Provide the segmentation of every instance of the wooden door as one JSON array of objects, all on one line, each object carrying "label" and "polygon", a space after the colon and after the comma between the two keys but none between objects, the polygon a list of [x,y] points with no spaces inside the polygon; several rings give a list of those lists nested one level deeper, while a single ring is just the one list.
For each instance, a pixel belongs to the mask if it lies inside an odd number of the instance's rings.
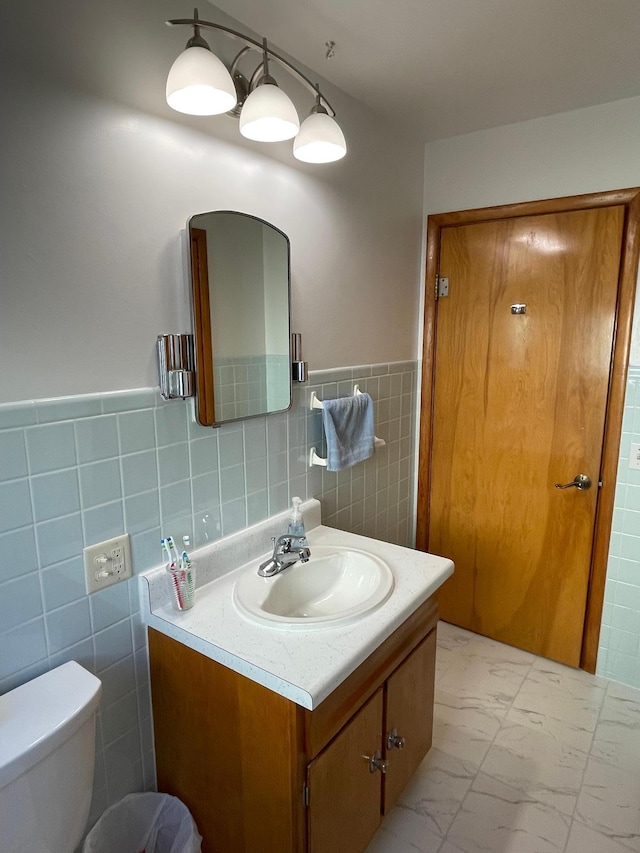
[{"label": "wooden door", "polygon": [[381,687],[325,749],[308,766],[307,782],[309,794],[308,825],[308,853],[362,853],[381,822],[381,775],[379,771],[370,773],[368,756],[372,756],[377,750],[382,751],[383,691]]},{"label": "wooden door", "polygon": [[[386,706],[385,743],[388,765],[383,784],[383,810],[386,815],[393,806],[431,747],[432,740],[436,649],[436,630],[434,629],[388,679],[386,689]],[[388,740],[392,733],[396,738],[395,743]]]},{"label": "wooden door", "polygon": [[[574,666],[579,666],[598,491],[614,331],[625,207],[618,206],[498,220],[441,229],[440,275],[449,277],[449,295],[439,300],[437,314],[429,528],[429,551],[453,558],[457,569],[440,594],[441,618],[496,639]],[[555,489],[555,483],[568,484],[577,474],[587,474],[594,484],[589,491]]]}]

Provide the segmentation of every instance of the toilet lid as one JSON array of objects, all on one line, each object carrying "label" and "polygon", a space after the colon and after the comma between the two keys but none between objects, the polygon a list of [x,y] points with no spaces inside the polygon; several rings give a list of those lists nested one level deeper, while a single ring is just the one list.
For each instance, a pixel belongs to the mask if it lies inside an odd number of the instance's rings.
[{"label": "toilet lid", "polygon": [[0,788],[5,786],[44,758],[68,739],[97,709],[101,693],[101,683],[99,679],[74,661],[70,661],[0,696]]}]

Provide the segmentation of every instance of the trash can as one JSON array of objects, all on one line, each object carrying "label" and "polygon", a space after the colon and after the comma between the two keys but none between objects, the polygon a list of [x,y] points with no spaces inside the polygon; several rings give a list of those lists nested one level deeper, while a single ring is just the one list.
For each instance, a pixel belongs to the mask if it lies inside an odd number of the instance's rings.
[{"label": "trash can", "polygon": [[140,793],[128,795],[105,811],[88,834],[83,847],[83,853],[201,853],[201,837],[187,807],[177,797],[160,793]]}]

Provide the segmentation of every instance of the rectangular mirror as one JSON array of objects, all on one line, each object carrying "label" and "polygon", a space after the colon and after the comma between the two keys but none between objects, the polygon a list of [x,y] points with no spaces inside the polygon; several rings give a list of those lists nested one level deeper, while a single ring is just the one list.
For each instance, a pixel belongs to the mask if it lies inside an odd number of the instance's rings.
[{"label": "rectangular mirror", "polygon": [[196,373],[196,415],[199,423],[210,426],[288,409],[291,403],[290,302],[290,250],[288,237],[273,225],[256,217],[233,211],[214,211],[193,216],[189,221],[189,234]]}]

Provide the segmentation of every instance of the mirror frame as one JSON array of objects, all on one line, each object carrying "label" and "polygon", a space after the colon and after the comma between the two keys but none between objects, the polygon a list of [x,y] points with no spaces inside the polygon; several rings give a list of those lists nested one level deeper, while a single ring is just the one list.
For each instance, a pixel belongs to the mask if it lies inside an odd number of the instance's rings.
[{"label": "mirror frame", "polygon": [[[282,230],[262,218],[238,211],[226,210],[215,210],[193,215],[187,222],[187,233],[189,260],[196,382],[195,411],[198,423],[204,426],[218,427],[226,423],[231,423],[275,413],[288,411],[292,404],[291,341],[291,251],[289,238]],[[287,338],[289,393],[289,403],[285,408],[216,421],[215,412],[214,361],[214,352],[211,327],[211,302],[206,243],[201,236],[207,232],[193,227],[193,219],[210,213],[217,214],[231,214],[253,220],[271,228],[283,237],[286,242],[287,256]]]}]

